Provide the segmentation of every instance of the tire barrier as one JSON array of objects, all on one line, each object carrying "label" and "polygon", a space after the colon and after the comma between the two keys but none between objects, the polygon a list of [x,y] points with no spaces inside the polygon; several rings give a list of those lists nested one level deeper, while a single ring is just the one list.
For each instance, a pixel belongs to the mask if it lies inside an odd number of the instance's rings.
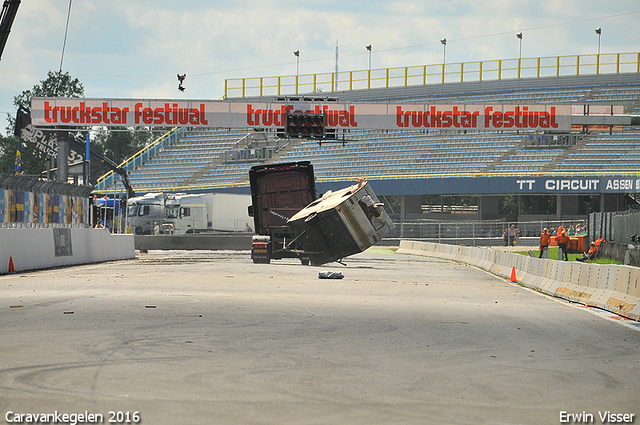
[{"label": "tire barrier", "polygon": [[640,321],[640,268],[621,265],[606,265],[541,259],[523,255],[484,248],[439,244],[438,243],[402,240],[397,253],[402,254],[430,256],[473,265],[510,280],[514,266],[516,271],[517,282],[527,287],[547,294],[591,307],[597,307],[636,321]]}]

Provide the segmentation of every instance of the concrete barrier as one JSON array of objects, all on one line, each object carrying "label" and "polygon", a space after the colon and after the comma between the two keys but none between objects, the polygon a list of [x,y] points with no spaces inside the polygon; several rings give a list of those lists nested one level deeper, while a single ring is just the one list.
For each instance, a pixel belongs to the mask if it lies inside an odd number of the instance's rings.
[{"label": "concrete barrier", "polygon": [[176,235],[135,235],[135,249],[144,251],[149,250],[250,250],[252,241],[253,234],[249,233],[204,233],[200,234]]},{"label": "concrete barrier", "polygon": [[518,254],[484,248],[464,247],[416,241],[407,241],[401,240],[397,253],[430,256],[471,264],[508,279],[514,266],[516,270],[517,281],[521,284],[547,294],[585,305],[604,309],[636,321],[640,320],[640,269],[634,267],[619,265],[605,265],[534,258]]},{"label": "concrete barrier", "polygon": [[12,261],[15,272],[48,268],[135,258],[134,239],[132,235],[113,235],[104,229],[82,228],[0,228],[0,274],[5,274],[9,272],[9,262]]}]

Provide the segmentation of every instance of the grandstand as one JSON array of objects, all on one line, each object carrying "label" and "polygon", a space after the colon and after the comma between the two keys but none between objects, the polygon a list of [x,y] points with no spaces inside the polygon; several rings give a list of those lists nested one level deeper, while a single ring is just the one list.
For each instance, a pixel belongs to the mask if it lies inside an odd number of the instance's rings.
[{"label": "grandstand", "polygon": [[[375,191],[381,195],[419,195],[422,186],[411,183],[418,179],[427,180],[499,175],[507,176],[616,174],[637,176],[640,172],[640,127],[604,128],[601,132],[579,133],[570,139],[563,135],[546,134],[542,139],[532,132],[522,131],[461,132],[430,130],[412,130],[402,131],[357,129],[340,133],[335,143],[279,139],[276,132],[241,129],[187,129],[170,145],[130,173],[130,180],[137,192],[164,191],[209,191],[248,186],[248,171],[251,166],[268,161],[274,162],[310,160],[314,165],[320,189],[333,188],[332,182],[339,186],[360,177],[379,182]],[[640,115],[640,73],[580,75],[435,84],[340,91],[321,94],[321,98],[347,103],[363,102],[457,104],[527,104],[624,105],[625,114]],[[269,102],[319,97],[317,93],[307,95],[250,97],[230,99],[245,102]],[[446,194],[452,185],[446,183],[440,191],[427,188],[422,194]]]}]

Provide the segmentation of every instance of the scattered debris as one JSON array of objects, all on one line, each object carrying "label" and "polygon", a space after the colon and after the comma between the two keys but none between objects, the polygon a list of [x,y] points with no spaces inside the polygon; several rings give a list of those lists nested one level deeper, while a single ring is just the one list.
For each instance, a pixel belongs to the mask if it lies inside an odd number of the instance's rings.
[{"label": "scattered debris", "polygon": [[156,308],[156,305],[145,305],[145,308],[149,308],[151,309]]},{"label": "scattered debris", "polygon": [[344,276],[341,272],[323,271],[324,272],[319,272],[319,276],[317,276],[321,279],[340,279],[344,278]]},{"label": "scattered debris", "polygon": [[74,311],[65,311],[62,313],[66,315],[69,314],[74,314]]},{"label": "scattered debris", "polygon": [[20,308],[24,307],[24,305],[11,305],[10,308]]}]

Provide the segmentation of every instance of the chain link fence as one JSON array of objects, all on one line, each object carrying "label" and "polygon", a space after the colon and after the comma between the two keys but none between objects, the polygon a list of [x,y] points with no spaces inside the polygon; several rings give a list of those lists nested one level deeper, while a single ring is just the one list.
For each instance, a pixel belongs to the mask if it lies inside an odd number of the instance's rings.
[{"label": "chain link fence", "polygon": [[553,220],[519,221],[496,220],[490,221],[437,221],[421,220],[419,221],[396,221],[394,230],[385,238],[410,239],[422,239],[434,241],[475,246],[489,246],[523,244],[529,246],[537,246],[539,242],[539,237],[543,229],[547,228],[552,234],[561,224],[565,229],[577,228],[579,233],[574,230],[574,234],[585,234],[587,229],[585,220]]}]

